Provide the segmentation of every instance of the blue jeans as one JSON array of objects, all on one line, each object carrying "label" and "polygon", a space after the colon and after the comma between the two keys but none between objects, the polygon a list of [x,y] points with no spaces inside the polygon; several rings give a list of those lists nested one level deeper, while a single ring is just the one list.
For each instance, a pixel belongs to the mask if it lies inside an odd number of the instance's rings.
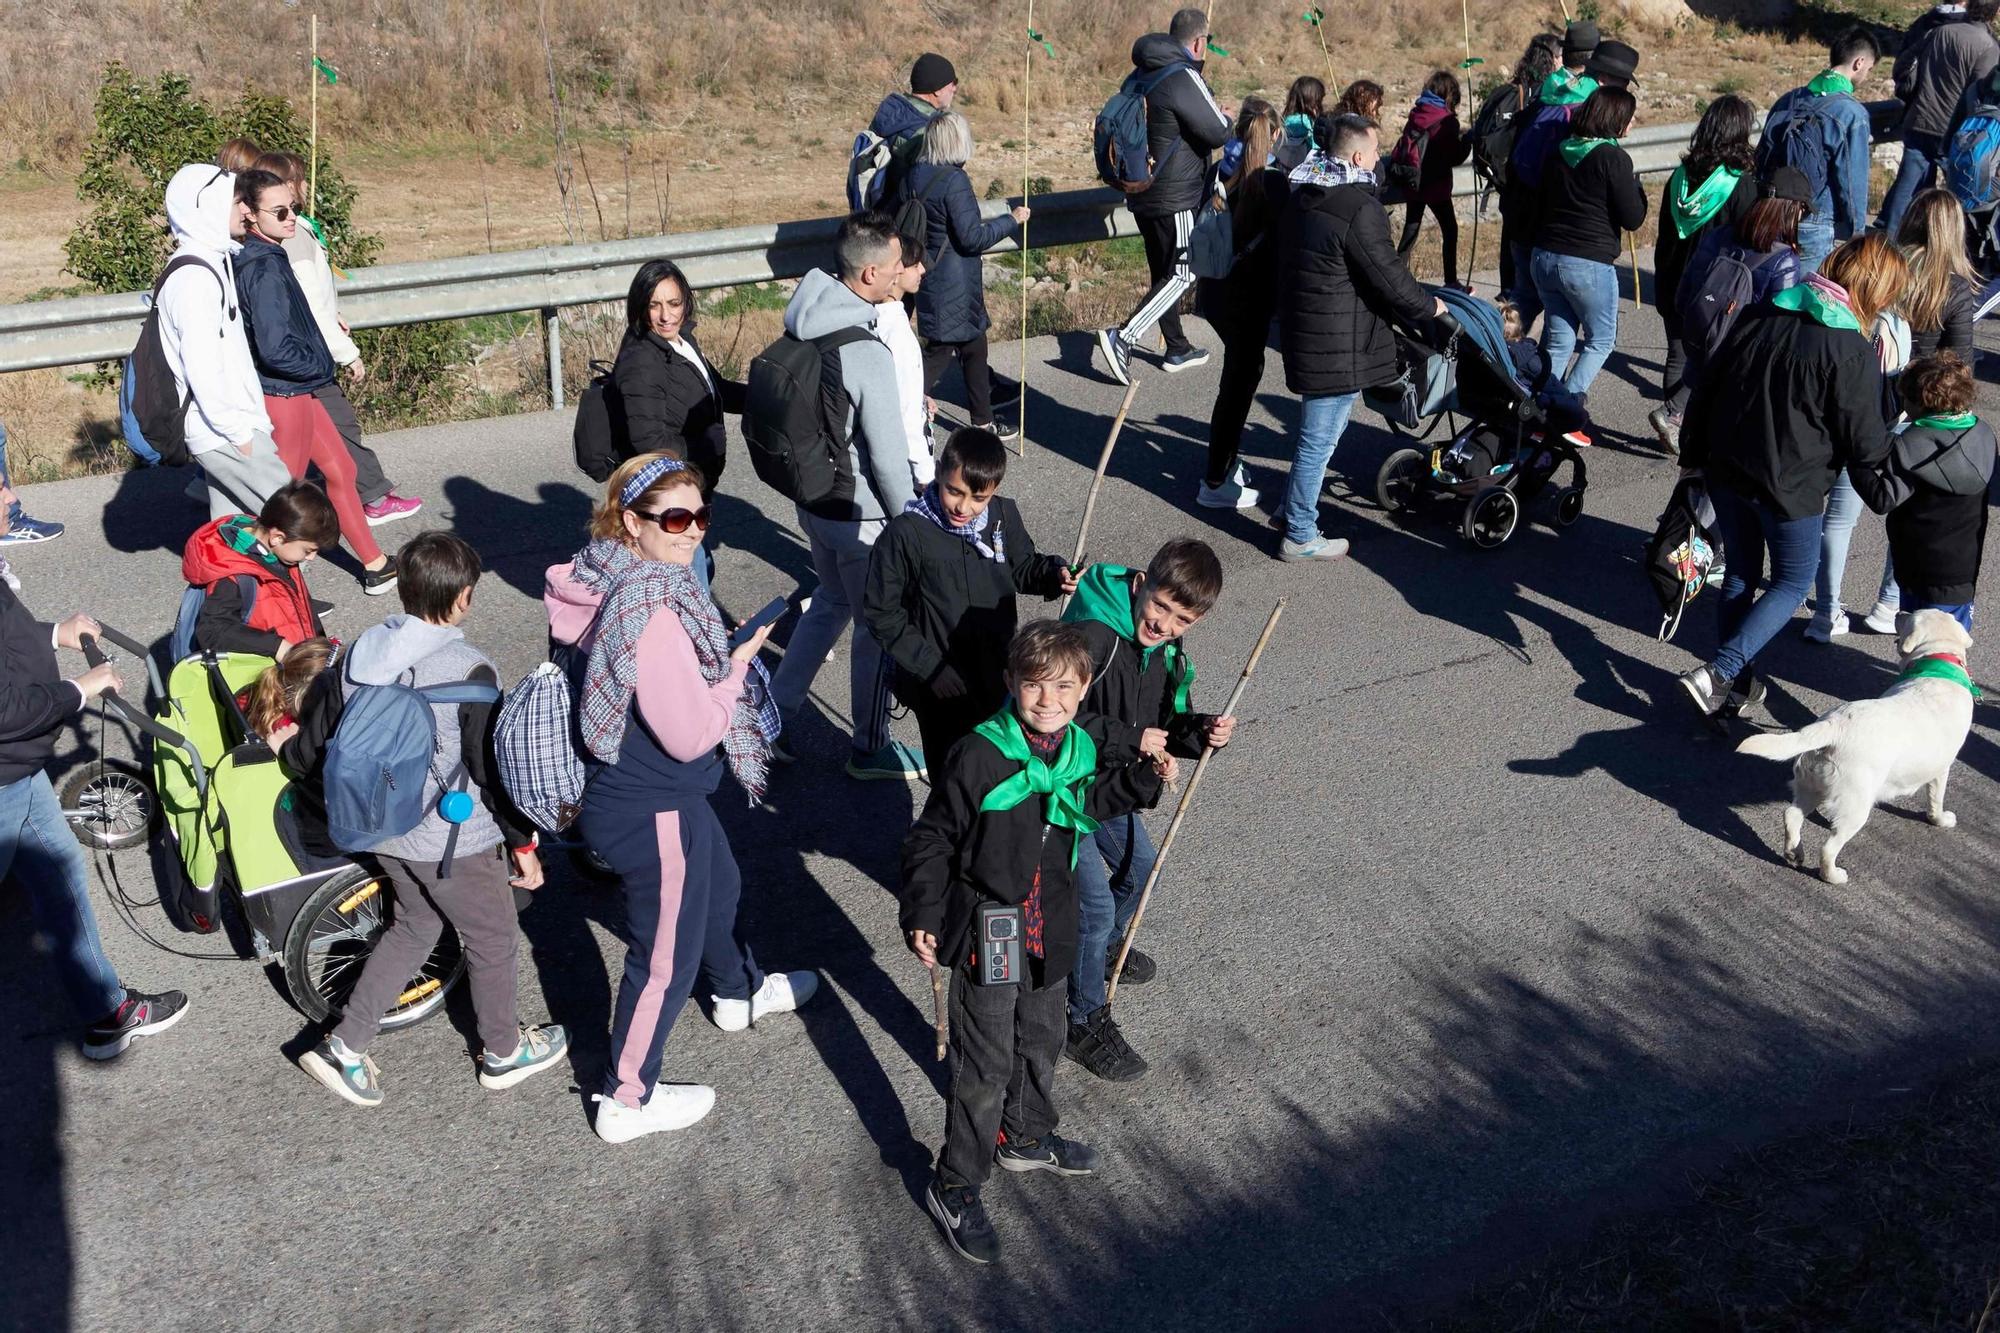
[{"label": "blue jeans", "polygon": [[110,1014],[123,1003],[127,995],[103,949],[88,894],[87,868],[84,854],[66,820],[46,774],[39,772],[0,788],[0,879],[10,879],[26,891],[38,933],[48,941],[64,988],[78,1016],[93,1022]]},{"label": "blue jeans", "polygon": [[1156,856],[1148,831],[1135,813],[1106,820],[1080,848],[1074,876],[1079,906],[1079,953],[1072,975],[1068,1001],[1070,1023],[1080,1025],[1106,1004],[1107,952],[1122,935],[1136,909],[1138,896],[1152,871]]},{"label": "blue jeans", "polygon": [[1931,604],[1909,608],[1912,612],[1927,609],[1942,611],[1956,619],[1969,634],[1973,630],[1974,604],[1970,603],[1961,604]]},{"label": "blue jeans", "polygon": [[[1576,396],[1585,394],[1614,349],[1619,301],[1615,266],[1537,249],[1532,258],[1533,282],[1547,313],[1541,344],[1552,374],[1560,374],[1562,390]],[[1575,365],[1569,364],[1574,351]]]},{"label": "blue jeans", "polygon": [[[0,487],[12,487],[7,466],[5,449],[8,436],[4,426],[0,424]],[[24,515],[24,509],[17,496],[8,506],[7,512],[10,522],[21,519]]]},{"label": "blue jeans", "polygon": [[1318,503],[1327,468],[1360,394],[1308,395],[1302,401],[1301,433],[1291,466],[1284,510],[1285,536],[1294,543],[1305,544],[1318,539]]},{"label": "blue jeans", "polygon": [[[1822,515],[1817,513],[1786,520],[1763,504],[1718,485],[1709,490],[1716,514],[1716,531],[1727,553],[1727,567],[1718,602],[1718,650],[1709,667],[1719,683],[1733,682],[1749,668],[1758,652],[1774,638],[1806,599],[1820,545]],[[1770,583],[1761,596],[1756,596],[1756,583],[1762,579],[1767,544],[1771,559]]]},{"label": "blue jeans", "polygon": [[1944,137],[1906,131],[1903,136],[1903,154],[1897,175],[1884,200],[1877,223],[1893,241],[1915,194],[1934,185],[1948,147]]},{"label": "blue jeans", "polygon": [[1815,610],[1818,617],[1829,618],[1842,610],[1841,596],[1844,572],[1853,533],[1865,506],[1843,470],[1836,477],[1827,500],[1822,529],[1820,555],[1815,587]]},{"label": "blue jeans", "polygon": [[1512,300],[1518,311],[1524,333],[1532,329],[1535,321],[1544,311],[1543,300],[1539,294],[1532,266],[1533,247],[1530,243],[1510,242],[1508,248],[1511,254],[1514,277]]},{"label": "blue jeans", "polygon": [[1820,266],[1836,246],[1835,231],[1831,215],[1821,216],[1809,216],[1801,221],[1798,228],[1799,254],[1797,264],[1797,277],[1800,282],[1817,272]]}]

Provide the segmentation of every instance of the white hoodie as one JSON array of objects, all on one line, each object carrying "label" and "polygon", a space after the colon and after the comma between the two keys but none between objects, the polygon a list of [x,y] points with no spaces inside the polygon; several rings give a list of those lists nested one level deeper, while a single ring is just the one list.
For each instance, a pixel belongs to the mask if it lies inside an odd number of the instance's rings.
[{"label": "white hoodie", "polygon": [[344,368],[360,358],[358,346],[339,324],[334,275],[324,247],[308,225],[301,219],[293,236],[282,243],[294,273],[304,293],[315,322],[337,365]]},{"label": "white hoodie", "polygon": [[189,450],[196,455],[249,443],[255,435],[273,430],[239,310],[232,258],[241,248],[228,232],[236,182],[234,175],[207,164],[188,164],[178,170],[165,191],[166,216],[177,243],[175,255],[193,255],[215,272],[191,264],[178,269],[162,288],[157,301],[163,349],[181,394],[193,394],[184,429]]},{"label": "white hoodie", "polygon": [[922,349],[901,299],[877,304],[877,332],[879,339],[889,347],[895,363],[901,410],[908,441],[911,469],[918,492],[932,481],[935,471],[926,406]]}]

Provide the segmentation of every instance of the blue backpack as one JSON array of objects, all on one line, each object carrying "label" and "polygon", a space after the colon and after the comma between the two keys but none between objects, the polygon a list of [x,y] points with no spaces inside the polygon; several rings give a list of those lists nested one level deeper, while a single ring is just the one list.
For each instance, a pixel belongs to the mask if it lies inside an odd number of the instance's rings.
[{"label": "blue backpack", "polygon": [[[1150,188],[1161,165],[1151,161],[1147,98],[1166,78],[1183,69],[1192,67],[1191,62],[1175,62],[1161,69],[1145,73],[1134,70],[1102,108],[1095,121],[1093,147],[1098,174],[1104,182],[1128,194],[1139,194]],[[1168,157],[1181,146],[1177,137]]]},{"label": "blue backpack", "polygon": [[1964,120],[1948,147],[1943,172],[1946,185],[1968,212],[1980,212],[2000,201],[2000,138],[2000,105],[1981,104]]},{"label": "blue backpack", "polygon": [[[501,695],[494,685],[469,681],[420,687],[401,684],[357,685],[343,704],[340,718],[325,754],[322,779],[330,836],[342,851],[364,852],[416,828],[431,811],[424,801],[425,779],[435,773],[438,745],[432,705],[493,704]],[[452,826],[443,865],[450,868],[459,822],[444,811]],[[462,763],[455,763],[457,789],[451,795],[462,794],[465,777]],[[453,785],[439,775],[440,788]]]},{"label": "blue backpack", "polygon": [[1775,125],[1767,123],[1758,150],[1759,175],[1766,180],[1779,166],[1790,166],[1800,171],[1808,183],[1815,208],[1831,195],[1832,157],[1828,144],[1831,107],[1841,98],[1853,100],[1850,94],[1833,93],[1802,97],[1792,102],[1785,117]]},{"label": "blue backpack", "polygon": [[[208,597],[208,587],[190,585],[185,589],[169,641],[169,662],[177,663],[194,654],[194,639],[197,621]],[[249,573],[230,576],[242,598],[242,623],[248,625],[256,606],[259,588],[259,580]]]},{"label": "blue backpack", "polygon": [[[1568,136],[1570,121],[1579,104],[1557,104],[1536,102],[1528,122],[1517,132],[1509,166],[1511,178],[1532,191],[1540,188],[1547,163],[1559,143]],[[1517,115],[1515,124],[1521,123]]]}]

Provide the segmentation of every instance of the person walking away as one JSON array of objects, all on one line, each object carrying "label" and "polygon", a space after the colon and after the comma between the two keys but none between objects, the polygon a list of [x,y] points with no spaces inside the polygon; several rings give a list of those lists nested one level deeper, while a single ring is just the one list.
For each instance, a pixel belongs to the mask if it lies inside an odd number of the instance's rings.
[{"label": "person walking away", "polygon": [[1526,126],[1539,102],[1539,88],[1560,63],[1561,37],[1552,33],[1539,33],[1531,39],[1509,80],[1488,94],[1473,119],[1469,135],[1472,145],[1472,159],[1483,188],[1475,204],[1481,217],[1489,216],[1487,204],[1497,199],[1501,202],[1501,230],[1498,265],[1502,301],[1514,303],[1517,280],[1512,243],[1520,241],[1518,223],[1510,220],[1504,203],[1511,154],[1518,132]]},{"label": "person walking away", "polygon": [[596,1097],[595,1133],[608,1144],[687,1127],[708,1114],[716,1095],[705,1085],[659,1083],[664,1042],[699,978],[710,992],[713,1020],[725,1033],[746,1030],[757,1019],[798,1008],[817,992],[814,972],[763,973],[743,938],[739,920],[741,874],[711,802],[726,766],[753,803],[762,798],[777,719],[757,657],[769,635],[768,625],[732,648],[713,604],[689,569],[709,520],[698,469],[668,455],[651,453],[622,463],[592,519],[591,541],[571,563],[548,569],[545,596],[552,640],[578,648],[588,659],[579,704],[581,735],[593,770],[578,824],[588,848],[615,870],[622,887],[627,954],[612,1021],[609,1061]]},{"label": "person walking away", "polygon": [[[1541,344],[1564,392],[1581,405],[1615,346],[1619,301],[1616,264],[1623,248],[1623,234],[1642,225],[1649,204],[1630,157],[1617,141],[1629,131],[1636,105],[1632,94],[1622,87],[1600,86],[1580,108],[1544,177],[1542,211],[1531,259],[1534,287],[1547,312]],[[1581,426],[1563,437],[1580,448],[1592,442]]]},{"label": "person walking away", "polygon": [[1758,190],[1751,137],[1755,122],[1755,107],[1742,96],[1726,93],[1707,105],[1690,139],[1689,147],[1665,187],[1654,258],[1655,303],[1665,328],[1667,342],[1662,381],[1662,404],[1647,416],[1666,453],[1678,453],[1678,435],[1687,400],[1686,359],[1679,315],[1679,295],[1683,275],[1704,234],[1713,229],[1734,230],[1756,202]]},{"label": "person walking away", "polygon": [[[1677,323],[1692,341],[1684,341],[1685,360],[1681,382],[1684,393],[1691,396],[1732,327],[1728,317],[1716,322],[1711,312],[1696,309],[1709,292],[1710,276],[1724,259],[1742,266],[1750,275],[1750,291],[1733,318],[1740,320],[1742,311],[1798,284],[1798,228],[1810,201],[1810,188],[1802,172],[1792,167],[1779,167],[1771,180],[1758,183],[1758,200],[1734,226],[1712,225],[1703,232],[1679,282]],[[1676,428],[1672,437],[1677,450],[1680,434]]]},{"label": "person walking away", "polygon": [[[37,519],[27,515],[16,495],[8,502],[7,525],[0,533],[0,546],[33,544],[52,540],[63,535],[66,526],[59,522]],[[4,425],[0,423],[0,487],[13,496],[6,454],[8,435]]]},{"label": "person walking away", "polygon": [[258,511],[266,500],[292,479],[278,453],[258,371],[251,354],[240,309],[235,264],[248,223],[249,206],[237,199],[236,176],[208,164],[185,164],[167,185],[163,203],[176,248],[154,298],[164,358],[174,374],[176,391],[188,406],[184,425],[187,447],[206,481],[211,519]]},{"label": "person walking away", "polygon": [[[1874,235],[1851,239],[1829,257],[1821,272],[1745,313],[1693,393],[1682,439],[1684,471],[1705,477],[1728,567],[1717,604],[1718,648],[1711,658],[1678,678],[1701,713],[1740,712],[1762,700],[1766,688],[1754,676],[1755,658],[1804,603],[1818,558],[1826,497],[1840,471],[1847,468],[1873,509],[1886,504],[1886,490],[1875,469],[1890,449],[1877,350],[1864,332],[1907,286],[1907,265],[1886,238]],[[1759,594],[1768,550],[1771,581]]]},{"label": "person walking away", "polygon": [[[463,945],[480,1042],[478,1080],[486,1089],[505,1089],[558,1064],[568,1047],[562,1026],[517,1023],[518,920],[513,890],[536,891],[544,881],[533,828],[505,797],[490,757],[499,683],[494,663],[467,642],[463,629],[482,570],[478,553],[456,534],[427,530],[403,547],[398,590],[404,611],[361,633],[336,669],[324,672],[307,692],[299,721],[273,735],[283,763],[310,783],[319,773],[346,704],[362,689],[390,686],[486,685],[497,692],[494,702],[430,705],[439,760],[423,783],[424,818],[410,831],[378,843],[369,853],[394,892],[395,911],[389,927],[375,943],[338,1024],[298,1061],[303,1070],[343,1099],[360,1106],[378,1106],[383,1096],[375,1063],[367,1054],[387,1010],[431,952],[448,922]],[[464,819],[456,819],[447,794],[470,797]]]},{"label": "person walking away", "polygon": [[[1295,79],[1288,92],[1281,115],[1282,132],[1273,149],[1273,165],[1286,172],[1299,166],[1317,145],[1312,130],[1324,107],[1326,84],[1312,76],[1301,76]],[[1240,109],[1234,138],[1242,141],[1244,119],[1248,112],[1248,98]]]},{"label": "person walking away", "polygon": [[1263,502],[1240,462],[1241,439],[1263,374],[1277,298],[1276,243],[1271,234],[1289,189],[1284,168],[1270,165],[1280,124],[1269,101],[1252,97],[1242,102],[1234,134],[1245,145],[1236,170],[1218,182],[1219,206],[1229,212],[1234,263],[1225,277],[1200,279],[1196,292],[1197,308],[1222,340],[1223,365],[1210,423],[1207,466],[1196,495],[1197,505],[1213,509],[1252,509]]},{"label": "person walking away", "polygon": [[1856,93],[1873,72],[1881,51],[1870,30],[1856,26],[1837,36],[1829,48],[1829,67],[1804,86],[1781,95],[1766,118],[1758,146],[1758,173],[1768,178],[1779,165],[1797,166],[1805,175],[1813,191],[1813,203],[1801,228],[1801,274],[1812,275],[1835,246],[1865,229],[1870,178],[1871,142],[1869,114]]},{"label": "person walking away", "polygon": [[745,384],[722,375],[707,361],[696,339],[697,312],[692,288],[678,264],[664,259],[642,263],[627,292],[625,332],[614,365],[611,384],[615,391],[612,438],[623,459],[663,451],[696,465],[712,492],[726,467],[727,434],[723,418],[743,412]]},{"label": "person walking away", "polygon": [[[914,781],[926,775],[925,755],[888,735],[888,663],[862,617],[870,550],[888,522],[915,497],[893,355],[877,338],[870,337],[839,348],[836,355],[850,410],[840,429],[848,441],[847,465],[854,480],[852,500],[837,500],[817,513],[798,506],[796,516],[809,544],[818,586],[793,632],[770,692],[788,730],[798,715],[818,671],[846,628],[853,628],[850,658],[851,750],[846,772],[857,779]],[[839,278],[817,269],[803,277],[785,312],[785,329],[793,336],[807,341],[845,328],[874,328],[879,306],[898,288],[903,246],[890,217],[873,212],[844,221],[837,242]]]},{"label": "person walking away", "polygon": [[[281,242],[312,313],[313,319],[340,372],[357,388],[365,382],[366,366],[348,327],[338,314],[335,278],[321,224],[303,211],[307,203],[307,167],[303,159],[294,153],[267,153],[259,157],[253,167],[278,175],[292,190],[298,226]],[[340,434],[354,464],[357,493],[370,526],[378,526],[412,516],[424,508],[421,498],[400,496],[384,472],[378,455],[365,444],[357,414],[338,377],[315,393]]]},{"label": "person walking away", "polygon": [[1387,214],[1377,197],[1375,169],[1380,160],[1378,126],[1358,116],[1340,116],[1322,124],[1316,136],[1329,147],[1310,156],[1289,178],[1291,195],[1277,223],[1278,272],[1283,276],[1278,308],[1282,356],[1288,389],[1303,398],[1300,436],[1294,451],[1284,508],[1280,555],[1286,561],[1339,559],[1348,553],[1348,539],[1325,537],[1318,528],[1318,505],[1325,472],[1362,389],[1394,379],[1398,355],[1388,319],[1413,323],[1445,312],[1444,304],[1417,284],[1389,241]]},{"label": "person walking away", "polygon": [[1568,133],[1569,121],[1599,83],[1587,70],[1601,39],[1596,24],[1585,19],[1569,22],[1561,39],[1561,63],[1548,73],[1535,93],[1534,105],[1516,118],[1501,198],[1504,237],[1508,238],[1515,281],[1509,298],[1521,314],[1525,328],[1532,329],[1544,308],[1534,289],[1530,260],[1541,215],[1540,191],[1546,165]]},{"label": "person walking away", "polygon": [[1895,179],[1884,199],[1875,226],[1893,236],[1899,232],[1908,209],[1918,193],[1935,185],[1965,91],[1984,80],[2000,66],[2000,46],[1990,26],[2000,9],[2000,0],[1967,0],[1963,5],[1938,5],[1914,23],[1892,65],[1893,94],[1904,103],[1899,129],[1903,152]]},{"label": "person walking away", "polygon": [[1201,76],[1209,28],[1203,10],[1184,7],[1174,15],[1168,32],[1141,36],[1131,50],[1136,77],[1159,77],[1146,101],[1150,155],[1155,168],[1151,185],[1127,200],[1144,242],[1151,287],[1122,327],[1099,330],[1097,344],[1112,379],[1128,386],[1130,351],[1158,324],[1167,345],[1162,367],[1171,374],[1206,364],[1210,353],[1193,345],[1185,336],[1178,306],[1195,282],[1186,251],[1196,212],[1209,194],[1209,158],[1228,138],[1230,123]]},{"label": "person walking away", "polygon": [[1379,123],[1386,92],[1382,85],[1372,80],[1361,79],[1353,82],[1345,88],[1332,111],[1330,116],[1356,115]]},{"label": "person walking away", "polygon": [[869,197],[858,202],[866,208],[880,207],[897,197],[905,176],[916,163],[922,148],[924,129],[935,116],[952,109],[959,79],[950,61],[939,53],[925,52],[912,64],[909,93],[890,93],[882,99],[867,129],[888,144],[890,161],[871,188]]},{"label": "person walking away", "polygon": [[[926,218],[924,253],[935,259],[917,293],[917,330],[923,346],[925,395],[931,394],[948,365],[957,361],[965,381],[970,424],[1010,440],[1018,435],[1018,426],[995,423],[993,383],[988,362],[988,330],[991,324],[983,289],[983,254],[1004,240],[1017,239],[1031,214],[1026,204],[1014,206],[1007,215],[985,220],[965,167],[975,147],[969,123],[957,112],[943,112],[926,126],[919,163],[908,173],[900,200],[919,200]],[[1011,397],[1018,396],[1019,385],[1010,385]]]},{"label": "person walking away", "polygon": [[1453,171],[1470,157],[1471,143],[1464,137],[1457,112],[1461,99],[1459,80],[1451,71],[1439,70],[1432,72],[1407,119],[1396,153],[1414,153],[1415,161],[1406,163],[1393,156],[1389,168],[1393,185],[1398,172],[1414,170],[1414,188],[1405,188],[1407,202],[1404,226],[1397,253],[1406,260],[1417,243],[1426,209],[1437,221],[1441,235],[1445,285],[1471,294],[1472,286],[1459,280],[1457,261],[1458,226],[1453,198]]},{"label": "person walking away", "polygon": [[336,380],[334,364],[281,244],[297,226],[290,187],[272,173],[252,170],[238,179],[237,194],[250,211],[247,233],[235,272],[245,328],[281,458],[293,479],[302,479],[310,465],[321,471],[327,496],[341,517],[341,532],[363,566],[362,590],[370,596],[386,594],[396,584],[396,563],[376,543],[356,490],[353,460],[316,393]]}]

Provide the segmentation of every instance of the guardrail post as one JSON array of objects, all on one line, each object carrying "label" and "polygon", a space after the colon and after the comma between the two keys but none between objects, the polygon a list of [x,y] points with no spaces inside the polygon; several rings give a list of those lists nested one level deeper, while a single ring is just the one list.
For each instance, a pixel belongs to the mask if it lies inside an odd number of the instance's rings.
[{"label": "guardrail post", "polygon": [[566,406],[563,376],[561,334],[559,321],[560,311],[558,307],[544,307],[541,312],[546,327],[547,355],[551,407],[556,411]]}]

